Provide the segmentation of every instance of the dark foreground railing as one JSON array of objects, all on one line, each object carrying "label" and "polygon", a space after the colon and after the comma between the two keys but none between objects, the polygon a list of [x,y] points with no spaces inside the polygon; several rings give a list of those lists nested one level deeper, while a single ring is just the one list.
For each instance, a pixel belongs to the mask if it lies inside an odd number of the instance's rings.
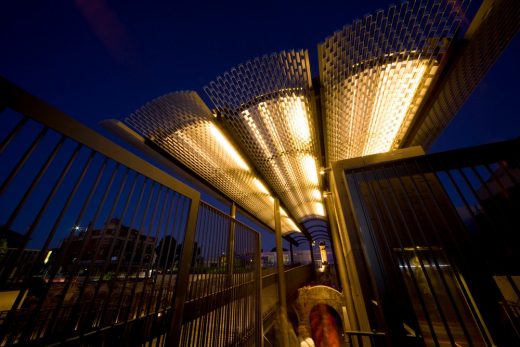
[{"label": "dark foreground railing", "polygon": [[199,193],[160,170],[3,79],[0,80],[0,179],[0,345],[45,345],[60,344],[83,345],[201,345],[224,346],[237,343],[254,345],[261,338],[260,301],[260,271],[259,234],[200,201]]},{"label": "dark foreground railing", "polygon": [[[337,190],[347,225],[345,229],[351,242],[368,317],[373,328],[387,332],[394,345],[401,346],[420,344],[430,345],[511,346],[520,344],[518,312],[514,310],[520,299],[520,140],[506,142],[423,156],[414,149],[336,163],[334,170],[335,181],[339,182]],[[413,344],[409,336],[417,337]]]}]

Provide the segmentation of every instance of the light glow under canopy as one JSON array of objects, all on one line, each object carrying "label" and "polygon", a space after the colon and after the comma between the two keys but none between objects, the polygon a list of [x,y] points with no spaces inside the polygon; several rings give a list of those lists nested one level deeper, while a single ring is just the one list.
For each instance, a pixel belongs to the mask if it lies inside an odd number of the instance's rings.
[{"label": "light glow under canopy", "polygon": [[208,85],[205,90],[217,108],[223,123],[238,141],[248,157],[298,222],[311,218],[324,218],[325,214],[323,207],[321,194],[315,194],[321,190],[318,171],[321,164],[318,160],[320,154],[314,103],[311,85],[307,51],[291,51],[278,53],[253,60],[237,67],[219,77]]},{"label": "light glow under canopy", "polygon": [[423,101],[437,76],[439,63],[449,47],[464,16],[468,1],[452,2],[440,0],[438,6],[430,6],[424,1],[418,0],[403,3],[399,6],[390,6],[387,11],[380,11],[355,22],[332,35],[319,45],[319,55],[322,104],[324,111],[326,158],[328,166],[339,160],[385,152],[399,148],[402,140],[407,134],[417,115]]},{"label": "light glow under canopy", "polygon": [[[195,92],[179,92],[165,95],[154,100],[130,115],[126,120],[131,126],[150,139],[190,169],[240,205],[267,225],[274,229],[274,200],[266,186],[254,172],[231,142],[220,129],[210,111]],[[282,234],[301,231],[291,218],[285,215],[282,219]]]}]

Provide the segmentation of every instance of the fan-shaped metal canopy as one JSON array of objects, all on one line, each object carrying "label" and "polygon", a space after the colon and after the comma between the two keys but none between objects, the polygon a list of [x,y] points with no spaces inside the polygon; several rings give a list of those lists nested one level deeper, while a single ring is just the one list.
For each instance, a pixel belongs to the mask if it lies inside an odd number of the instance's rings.
[{"label": "fan-shaped metal canopy", "polygon": [[[312,219],[326,220],[319,169],[339,160],[383,152],[399,148],[440,74],[447,54],[463,19],[467,1],[428,1],[418,0],[391,7],[347,26],[324,41],[318,48],[320,86],[313,86],[307,50],[282,52],[255,59],[232,69],[208,84],[204,89],[215,108],[213,114],[195,92],[172,93],[159,98],[142,107],[126,120],[129,124],[266,224],[273,226],[273,198],[277,196],[288,211],[282,211],[284,234],[300,230],[296,223],[305,229],[306,222]],[[326,239],[327,233],[320,227],[313,231]],[[314,96],[320,91],[321,108]]]}]

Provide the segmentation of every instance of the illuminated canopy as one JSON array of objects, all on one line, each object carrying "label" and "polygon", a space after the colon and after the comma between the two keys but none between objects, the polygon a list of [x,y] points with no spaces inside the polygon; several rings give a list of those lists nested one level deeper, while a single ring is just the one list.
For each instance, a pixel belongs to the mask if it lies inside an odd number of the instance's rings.
[{"label": "illuminated canopy", "polygon": [[403,2],[400,6],[391,6],[386,12],[380,11],[373,16],[368,16],[344,28],[325,40],[319,47],[320,74],[325,117],[327,160],[329,164],[339,160],[385,152],[398,148],[414,119],[423,99],[435,78],[440,61],[445,54],[464,16],[466,1],[440,1],[429,4],[425,1]]},{"label": "illuminated canopy", "polygon": [[323,218],[325,214],[323,206],[318,172],[321,165],[320,154],[316,123],[314,102],[312,93],[308,55],[306,51],[292,51],[265,56],[239,66],[210,83],[205,90],[215,105],[222,121],[234,136],[249,158],[298,222],[311,218]]},{"label": "illuminated canopy", "polygon": [[[274,200],[265,184],[255,175],[250,166],[220,129],[210,111],[200,98],[195,92],[179,92],[169,94],[156,99],[141,108],[127,118],[127,122],[182,163],[246,209],[267,225],[274,228],[273,212],[274,208]],[[283,210],[281,214],[282,224],[282,232],[287,233],[300,230]]]},{"label": "illuminated canopy", "polygon": [[208,84],[204,89],[215,108],[213,114],[195,92],[173,93],[154,100],[131,115],[127,122],[211,184],[268,225],[273,226],[273,197],[278,197],[287,209],[282,211],[284,233],[299,230],[293,219],[302,226],[311,219],[326,219],[321,192],[322,186],[319,170],[339,160],[385,152],[399,148],[412,126],[418,124],[417,116],[425,105],[431,90],[437,83],[456,33],[464,17],[467,1],[440,0],[431,2],[419,0],[404,3],[355,22],[332,35],[318,46],[320,84],[313,84],[307,50],[283,52],[255,59],[232,69]]}]

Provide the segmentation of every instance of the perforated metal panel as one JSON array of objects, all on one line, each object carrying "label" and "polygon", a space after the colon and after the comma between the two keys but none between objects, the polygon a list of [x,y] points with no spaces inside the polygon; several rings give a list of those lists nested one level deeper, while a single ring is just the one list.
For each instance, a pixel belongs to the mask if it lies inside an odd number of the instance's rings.
[{"label": "perforated metal panel", "polygon": [[[274,228],[274,201],[265,185],[254,173],[249,165],[222,132],[219,127],[209,109],[195,92],[178,92],[165,95],[154,100],[142,107],[127,118],[126,122],[166,151],[193,171],[247,210],[266,224]],[[287,233],[300,230],[286,213],[282,211],[282,232]]]},{"label": "perforated metal panel", "polygon": [[318,171],[320,166],[319,157],[319,143],[316,131],[315,107],[311,88],[310,71],[307,51],[282,52],[255,59],[237,67],[217,78],[204,89],[217,108],[223,122],[240,144],[251,161],[298,221],[316,217],[323,219],[324,215]]},{"label": "perforated metal panel", "polygon": [[328,38],[319,47],[319,54],[323,101],[325,113],[326,149],[328,163],[343,159],[384,152],[397,148],[408,129],[437,72],[440,59],[446,52],[455,33],[463,19],[467,1],[458,1],[441,0],[437,1],[416,1],[406,2],[397,7],[392,5],[387,11],[380,11],[355,22]]},{"label": "perforated metal panel", "polygon": [[418,117],[422,117],[416,128],[403,145],[408,146],[420,145],[427,148],[431,145],[457,113],[497,59],[520,29],[520,2],[516,0],[497,0],[485,2],[465,35],[465,45],[458,50],[453,62],[448,69],[438,91],[433,98],[433,102],[426,107]]}]

